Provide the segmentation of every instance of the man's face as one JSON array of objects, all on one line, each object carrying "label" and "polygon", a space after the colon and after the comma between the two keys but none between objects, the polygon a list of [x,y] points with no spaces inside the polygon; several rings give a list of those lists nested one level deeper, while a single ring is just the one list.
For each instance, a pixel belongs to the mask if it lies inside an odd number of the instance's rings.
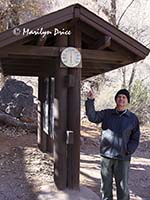
[{"label": "man's face", "polygon": [[126,96],[127,95],[119,94],[116,99],[116,102],[117,106],[122,107],[126,107],[128,104],[128,100]]}]

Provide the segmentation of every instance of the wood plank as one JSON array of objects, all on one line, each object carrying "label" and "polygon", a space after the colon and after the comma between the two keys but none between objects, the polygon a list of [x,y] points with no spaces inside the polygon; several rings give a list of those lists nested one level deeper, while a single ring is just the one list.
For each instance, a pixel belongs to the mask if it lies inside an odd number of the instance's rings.
[{"label": "wood plank", "polygon": [[105,36],[105,39],[103,43],[102,44],[97,41],[97,45],[96,43],[98,49],[103,50],[109,47],[110,47],[112,40],[113,39],[109,36]]},{"label": "wood plank", "polygon": [[103,63],[106,64],[111,64],[109,65],[114,64],[120,64],[129,63],[126,61],[127,62],[123,61],[117,61],[113,60],[115,61],[107,60],[94,60],[86,59],[88,60],[83,60],[83,65],[84,67],[84,63],[93,63],[94,65],[97,64],[102,65]]},{"label": "wood plank", "polygon": [[131,58],[136,59],[137,56],[133,53],[128,51],[127,49],[123,48],[122,47],[120,44],[115,42],[116,41],[111,41],[110,49],[111,49],[119,54],[121,54],[121,55],[126,57],[127,56]]},{"label": "wood plank", "polygon": [[[67,12],[65,15],[65,12],[63,16],[60,15],[58,18],[54,18],[50,17],[50,19],[46,22],[44,23],[46,24],[41,23],[43,24],[38,23],[38,19],[35,23],[35,27],[32,22],[18,26],[23,32],[23,28],[27,28],[28,30],[28,28],[33,30],[37,30],[38,28],[43,27],[44,29],[45,30],[51,27],[56,26],[56,25],[72,19],[73,15],[72,13],[67,14]],[[14,36],[13,33],[13,29],[9,30],[7,33],[5,32],[4,32],[5,34],[1,35],[0,33],[0,48],[8,45],[15,42],[23,39],[28,36],[21,34],[18,36]]]},{"label": "wood plank", "polygon": [[119,68],[123,66],[119,65],[121,66],[117,65],[113,65],[110,67],[106,67],[96,68],[96,67],[91,69],[89,68],[88,68],[84,70],[83,69],[83,74],[87,73],[91,73],[92,75],[93,71],[95,73],[99,73],[97,74],[102,73],[103,73]]},{"label": "wood plank", "polygon": [[98,38],[100,39],[94,40],[93,40],[88,36],[84,34],[82,37],[82,40],[86,43],[88,44],[88,49],[96,49],[103,50],[109,47],[110,47],[111,43],[111,38],[108,36],[103,35]]},{"label": "wood plank", "polygon": [[[39,46],[41,47],[35,46],[30,45],[28,46],[21,46],[14,50],[15,49],[8,49],[10,48],[5,49],[1,54],[0,52],[0,57],[5,57],[7,56],[16,58],[19,56],[23,58],[28,58],[37,59],[38,56],[38,59],[42,59],[55,58],[59,56],[59,51],[60,53],[59,47],[47,47]],[[96,50],[82,49],[82,52],[81,50],[83,60],[87,59],[95,61],[94,60],[102,61],[104,60],[121,62],[136,61],[136,58],[132,57],[131,56],[130,54],[125,56],[121,55],[118,54],[118,52],[104,51],[100,50]]]},{"label": "wood plank", "polygon": [[[48,116],[44,116],[45,118],[44,117],[44,121],[46,124],[46,120],[48,120],[48,127],[45,128],[48,128],[48,134],[46,138],[47,142],[46,140],[46,148],[47,152],[50,152],[53,156],[53,140],[50,136],[50,124],[51,126],[50,118],[50,114],[51,102],[50,98],[51,92],[50,87],[51,89],[50,85],[51,83],[51,79],[50,77],[46,77],[48,78],[44,80],[46,81],[45,88],[46,88],[45,91],[46,92],[45,97],[45,103],[49,104],[48,105]],[[43,36],[39,36],[41,37],[38,37],[37,46],[44,46],[48,37],[46,35],[43,39]],[[47,73],[48,75],[50,74],[48,73]],[[47,117],[48,119],[46,119]]]},{"label": "wood plank", "polygon": [[82,21],[79,21],[79,30],[86,35],[88,35],[91,39],[96,40],[97,40],[101,37],[103,37],[103,34],[95,29],[91,26],[90,26]]},{"label": "wood plank", "polygon": [[[82,34],[82,42],[86,43],[88,46],[87,50],[88,49],[94,49],[93,45],[92,47],[91,45],[97,40],[95,40],[89,36],[83,33]],[[84,49],[83,46],[82,49]]]},{"label": "wood plank", "polygon": [[[79,179],[80,169],[79,171],[80,165],[80,90],[81,72],[81,68],[78,68],[74,69],[68,69],[68,75],[72,77],[74,77],[74,87],[72,87],[68,88],[68,100],[67,107],[68,105],[67,116],[67,130],[72,131],[73,131],[74,139],[74,143],[72,144],[68,144],[67,153],[67,187],[73,189],[79,189]],[[69,37],[68,46],[74,46],[80,48],[81,48],[81,32],[80,32],[78,24],[76,24],[72,30],[73,34]]]},{"label": "wood plank", "polygon": [[36,76],[34,77],[45,75],[46,77],[47,73],[37,72],[29,71],[31,72],[26,71],[24,74],[24,71],[17,71],[15,72],[14,70],[10,71],[10,70],[4,68],[2,72],[4,75],[17,76]]},{"label": "wood plank", "polygon": [[[55,74],[55,70],[57,63],[56,61],[51,63],[51,61],[47,60],[37,60],[19,59],[5,58],[6,59],[2,59],[1,63],[3,70],[4,68],[6,72],[7,70],[7,74],[11,74],[16,75],[14,74],[19,74],[23,75],[23,73],[26,75],[30,75],[30,71],[31,73],[31,75],[41,75],[42,73],[45,74],[49,73],[50,74],[53,76]],[[91,71],[95,70],[99,71],[97,72],[98,74],[101,70],[101,68],[103,68],[107,71],[108,71],[112,70],[114,65],[116,64],[116,69],[118,65],[119,66],[124,65],[129,63],[132,61],[130,61],[126,63],[121,63],[117,61],[109,61],[101,60],[103,61],[95,60],[83,60],[83,68],[82,70],[83,72],[85,67],[87,71],[88,70]],[[107,66],[109,67],[107,70]],[[91,56],[90,54],[89,57]]]},{"label": "wood plank", "polygon": [[47,69],[45,69],[43,73],[41,70],[36,69],[32,69],[28,68],[29,69],[21,68],[13,68],[13,66],[12,66],[11,70],[9,65],[9,67],[7,66],[5,66],[1,69],[5,70],[5,69],[9,72],[10,71],[10,74],[13,70],[15,72],[13,73],[18,73],[22,72],[23,75],[23,73],[26,74],[30,74],[31,71],[32,75],[34,73],[38,74],[42,74],[42,72],[44,75],[48,73],[52,75],[54,75],[53,71],[52,73]]},{"label": "wood plank", "polygon": [[56,120],[55,118],[55,126],[54,145],[55,145],[54,150],[54,180],[57,188],[61,190],[65,189],[66,188],[67,170],[66,160],[67,160],[66,148],[65,135],[67,129],[66,126],[66,120],[67,92],[66,88],[64,86],[64,78],[67,74],[66,72],[66,68],[61,68],[61,71],[58,65],[58,67],[56,73],[56,94],[56,98],[58,102],[58,110],[59,116]]},{"label": "wood plank", "polygon": [[3,48],[3,52],[0,52],[0,57],[9,56],[28,56],[30,58],[31,56],[33,60],[35,55],[35,60],[38,56],[39,58],[43,56],[46,57],[50,58],[51,57],[58,57],[59,55],[59,48],[57,47],[36,46],[32,45],[25,45],[23,46],[17,46],[14,50],[14,47],[8,46],[10,47]]},{"label": "wood plank", "polygon": [[85,68],[84,66],[82,69],[82,80],[86,78],[90,77],[90,73],[91,75],[91,77],[95,75],[102,74],[109,71],[116,69],[121,67],[123,65],[110,65],[110,66],[105,64],[100,66],[98,65],[93,65],[91,68],[91,64],[87,63]]},{"label": "wood plank", "polygon": [[43,152],[47,152],[47,140],[48,136],[45,132],[43,128],[44,111],[44,107],[43,104],[44,106],[45,96],[45,86],[44,81],[45,83],[45,77],[39,77],[38,84],[38,97],[39,103],[38,108],[39,106],[38,111],[38,133],[37,137],[38,135],[37,142],[38,140],[38,145],[41,151]]},{"label": "wood plank", "polygon": [[133,59],[129,56],[125,56],[127,57],[120,55],[117,54],[119,53],[109,51],[93,50],[82,49],[82,53],[83,61],[87,59],[89,60],[93,60],[94,62],[94,60],[101,61],[105,60],[112,61],[116,61],[120,62]]},{"label": "wood plank", "polygon": [[37,46],[44,46],[46,42],[47,38],[47,36],[43,37],[44,36],[40,36],[38,37]]},{"label": "wood plank", "polygon": [[19,57],[13,58],[15,57],[5,57],[1,59],[2,63],[6,64],[13,63],[14,65],[17,64],[30,65],[34,66],[38,66],[43,64],[43,66],[48,65],[52,66],[54,65],[55,67],[56,63],[56,59],[37,59],[35,60],[30,58],[30,59]]},{"label": "wood plank", "polygon": [[108,71],[112,70],[112,66],[106,67],[107,66],[103,66],[99,67],[95,66],[91,68],[90,69],[90,65],[87,65],[87,67],[83,68],[82,73],[83,73],[85,72],[90,73],[94,71],[94,72],[98,72],[98,73],[102,71],[105,72],[103,71]]},{"label": "wood plank", "polygon": [[24,76],[43,76],[41,75],[46,76],[48,73],[48,71],[43,72],[39,71],[33,71],[35,70],[30,71],[16,70],[15,69],[13,70],[14,69],[11,70],[7,68],[3,68],[2,71],[4,73],[8,75]]},{"label": "wood plank", "polygon": [[47,151],[53,155],[54,151],[54,136],[55,132],[54,127],[54,108],[55,104],[54,106],[55,99],[54,101],[55,95],[55,81],[54,74],[52,77],[50,74],[48,81],[49,83],[48,90],[49,88],[48,93],[48,138],[47,147]]},{"label": "wood plank", "polygon": [[[58,103],[57,112],[58,110],[58,116],[59,117],[55,118],[55,124],[54,145],[54,180],[57,188],[61,190],[65,189],[66,188],[67,176],[67,150],[66,141],[67,119],[67,111],[66,113],[67,107],[67,89],[65,86],[65,78],[67,75],[67,68],[60,68],[60,59],[58,59],[57,66],[55,69],[56,70],[55,79],[55,97]],[[60,36],[61,37],[57,37],[56,45],[61,47],[62,46],[66,46],[67,42],[66,37]]]}]

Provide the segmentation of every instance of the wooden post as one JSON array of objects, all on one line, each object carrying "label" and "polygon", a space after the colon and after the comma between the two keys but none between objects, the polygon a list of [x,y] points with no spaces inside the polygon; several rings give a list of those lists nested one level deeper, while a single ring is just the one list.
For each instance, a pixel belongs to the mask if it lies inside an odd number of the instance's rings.
[{"label": "wooden post", "polygon": [[54,114],[52,108],[53,105],[51,105],[55,102],[52,102],[54,99],[55,81],[54,77],[49,77],[49,87],[48,96],[49,94],[48,99],[48,125],[49,123],[48,132],[47,148],[47,151],[51,153],[52,155],[53,153],[54,137],[54,131],[52,125],[53,127],[53,120]]},{"label": "wooden post", "polygon": [[[55,84],[55,99],[56,97],[58,108],[57,106],[58,116],[59,117],[55,118],[55,125],[54,144],[54,180],[56,185],[59,190],[62,190],[66,188],[67,166],[67,159],[66,138],[66,134],[67,126],[66,128],[67,122],[67,111],[66,113],[67,107],[67,88],[65,85],[65,78],[67,74],[67,68],[60,68],[60,59],[58,59],[58,66],[56,67]],[[58,37],[57,38],[57,46],[66,46],[66,36],[60,36]]]},{"label": "wooden post", "polygon": [[37,142],[39,147],[41,151],[46,152],[47,150],[47,137],[48,137],[46,133],[44,132],[43,127],[43,116],[44,112],[43,111],[43,106],[46,92],[45,89],[44,85],[45,86],[44,82],[45,78],[43,77],[39,77],[38,84],[39,82],[38,87],[38,97],[39,101],[38,106],[38,127]]},{"label": "wooden post", "polygon": [[[68,88],[67,115],[67,130],[73,131],[74,136],[74,140],[73,144],[69,144],[67,150],[67,187],[71,189],[79,189],[79,176],[80,172],[79,168],[80,162],[80,88],[81,72],[81,68],[75,68],[71,69],[68,69],[68,76],[71,76],[74,81],[74,86],[69,88]],[[77,25],[77,24],[73,27],[72,31],[72,35],[70,36],[69,37],[69,41],[68,46],[81,47],[81,34]]]}]

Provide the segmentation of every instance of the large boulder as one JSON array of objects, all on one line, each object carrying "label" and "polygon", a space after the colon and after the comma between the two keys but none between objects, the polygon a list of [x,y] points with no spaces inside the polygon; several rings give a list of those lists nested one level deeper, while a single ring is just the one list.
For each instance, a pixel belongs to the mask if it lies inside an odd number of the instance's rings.
[{"label": "large boulder", "polygon": [[[0,92],[0,112],[1,116],[6,116],[5,117],[6,119],[8,115],[8,118],[14,120],[16,119],[17,121],[16,120],[17,124],[19,121],[25,123],[33,123],[31,124],[37,123],[37,107],[35,103],[34,103],[33,88],[22,81],[19,81],[15,79],[7,79],[3,87]],[[3,117],[1,118],[0,116],[0,120],[5,121]],[[7,122],[10,120],[6,120]]]}]

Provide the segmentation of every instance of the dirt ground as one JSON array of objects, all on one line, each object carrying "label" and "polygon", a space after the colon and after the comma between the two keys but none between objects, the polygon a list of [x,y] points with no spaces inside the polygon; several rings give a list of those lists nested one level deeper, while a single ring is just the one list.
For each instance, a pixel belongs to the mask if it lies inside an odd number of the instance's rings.
[{"label": "dirt ground", "polygon": [[[53,159],[48,153],[43,153],[38,149],[36,141],[36,134],[27,132],[27,131],[21,129],[2,127],[1,125],[0,130],[0,200],[36,200],[42,187],[45,185],[49,185],[53,188]],[[87,186],[95,192],[100,196],[100,167],[99,144],[99,128],[95,125],[86,121],[82,122],[81,139],[80,183],[83,186]],[[131,163],[130,175],[129,180],[129,185],[131,196],[131,200],[150,200],[150,127],[142,127],[142,132],[140,144],[136,152],[133,156]],[[114,199],[116,199],[115,194],[115,185],[114,188]]]},{"label": "dirt ground", "polygon": [[40,190],[43,185],[53,185],[53,160],[49,154],[41,152],[38,148],[36,140],[36,133],[29,133],[21,129],[17,129],[5,128],[1,128],[0,141],[0,200],[36,200],[38,196]]},{"label": "dirt ground", "polygon": [[[150,127],[142,127],[141,129],[141,133],[140,144],[138,148],[132,157],[131,162],[129,177],[129,185],[131,200],[150,200]],[[85,121],[86,122],[82,122],[82,128],[81,135],[83,136],[82,140],[83,140],[81,148],[81,184],[83,184],[89,187],[98,194],[100,195],[100,159],[101,161],[99,154],[99,142],[100,138],[99,129],[96,125]],[[114,195],[114,199],[116,200],[116,196],[115,183],[113,191]]]}]

